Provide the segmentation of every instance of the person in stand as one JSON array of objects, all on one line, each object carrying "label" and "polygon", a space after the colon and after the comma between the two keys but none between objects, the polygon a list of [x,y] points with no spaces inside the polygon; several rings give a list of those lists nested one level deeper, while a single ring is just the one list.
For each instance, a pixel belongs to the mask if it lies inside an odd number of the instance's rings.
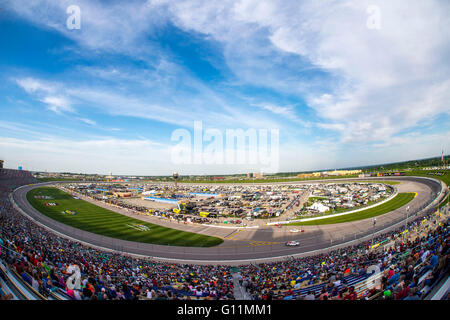
[{"label": "person in stand", "polygon": [[349,287],[349,290],[347,294],[345,295],[344,300],[357,300],[357,293],[355,291],[353,286]]},{"label": "person in stand", "polygon": [[418,294],[417,295],[417,291],[416,289],[412,289],[410,290],[409,291],[408,296],[403,299],[404,300],[420,300],[420,298]]},{"label": "person in stand", "polygon": [[328,293],[325,288],[326,287],[322,287],[321,293],[320,294],[318,300],[328,300]]}]

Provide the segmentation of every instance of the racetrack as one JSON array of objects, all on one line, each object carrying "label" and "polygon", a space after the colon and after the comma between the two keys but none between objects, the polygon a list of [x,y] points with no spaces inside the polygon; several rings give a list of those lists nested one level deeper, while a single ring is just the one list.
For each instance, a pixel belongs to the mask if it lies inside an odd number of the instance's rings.
[{"label": "racetrack", "polygon": [[[281,227],[263,226],[253,229],[223,228],[200,225],[189,225],[179,224],[157,219],[153,217],[139,216],[126,210],[108,207],[108,209],[146,221],[186,231],[221,237],[225,240],[220,246],[209,248],[199,248],[155,245],[121,240],[98,235],[77,229],[48,218],[33,208],[26,198],[27,192],[34,188],[51,184],[46,183],[17,188],[11,196],[21,212],[49,229],[56,231],[62,235],[96,246],[131,254],[147,256],[157,259],[184,262],[219,264],[238,264],[263,261],[285,259],[290,256],[308,255],[319,250],[326,250],[331,247],[344,246],[364,238],[369,240],[375,232],[384,232],[399,226],[405,218],[406,210],[402,207],[389,213],[377,217],[377,223],[374,229],[372,219],[361,220],[345,223],[302,227],[305,233],[291,233],[292,226]],[[443,193],[438,194],[441,189],[441,185],[437,180],[418,177],[382,177],[383,180],[393,180],[403,182],[397,186],[400,192],[417,192],[417,196],[408,204],[410,208],[409,212],[411,216],[422,209],[437,197],[442,197]],[[297,247],[286,247],[285,242],[289,240],[298,240],[301,244]],[[314,181],[297,182],[292,183],[314,183]],[[368,181],[368,177],[360,180]],[[107,206],[96,202],[100,206]]]}]

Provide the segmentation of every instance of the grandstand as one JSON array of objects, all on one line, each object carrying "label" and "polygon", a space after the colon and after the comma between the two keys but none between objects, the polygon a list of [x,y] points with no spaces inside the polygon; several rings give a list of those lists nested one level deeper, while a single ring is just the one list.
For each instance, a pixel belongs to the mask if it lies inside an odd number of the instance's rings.
[{"label": "grandstand", "polygon": [[[448,206],[438,212],[434,210],[410,220],[407,226],[377,236],[372,240],[329,252],[301,258],[289,258],[284,261],[262,263],[235,267],[224,265],[200,265],[163,262],[107,251],[62,237],[40,226],[17,211],[11,202],[10,194],[17,187],[36,182],[29,172],[3,169],[0,176],[0,299],[27,300],[176,300],[243,299],[266,300],[442,300],[448,299],[449,287]],[[81,273],[72,272],[78,268]]]},{"label": "grandstand", "polygon": [[[322,300],[326,297],[335,300],[345,299],[345,295],[352,287],[356,294],[353,299],[366,299],[386,298],[398,300],[404,299],[410,290],[415,290],[419,299],[439,299],[445,297],[448,290],[448,251],[447,246],[448,232],[446,223],[437,222],[437,217],[433,214],[426,218],[419,218],[409,224],[408,228],[415,230],[414,235],[410,237],[406,243],[401,242],[402,229],[378,237],[374,242],[380,242],[387,238],[389,243],[381,250],[373,251],[368,250],[370,243],[364,242],[358,245],[342,249],[321,255],[279,263],[242,267],[247,281],[247,288],[255,299],[265,298],[269,295],[286,299],[292,299],[306,296],[312,294],[316,298]],[[258,274],[258,280],[253,276]]]}]

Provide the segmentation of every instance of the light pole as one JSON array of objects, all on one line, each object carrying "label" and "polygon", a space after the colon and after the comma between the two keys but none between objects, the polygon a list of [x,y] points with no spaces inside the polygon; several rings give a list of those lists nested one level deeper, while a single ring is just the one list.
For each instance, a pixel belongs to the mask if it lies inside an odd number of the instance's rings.
[{"label": "light pole", "polygon": [[373,248],[374,236],[375,229],[376,223],[376,218],[373,218],[373,227],[372,242],[372,246]]},{"label": "light pole", "polygon": [[405,233],[406,234],[407,223],[409,214],[409,207],[410,209],[409,205],[406,209],[406,214],[405,227],[403,233],[403,235],[402,240],[404,244]]}]

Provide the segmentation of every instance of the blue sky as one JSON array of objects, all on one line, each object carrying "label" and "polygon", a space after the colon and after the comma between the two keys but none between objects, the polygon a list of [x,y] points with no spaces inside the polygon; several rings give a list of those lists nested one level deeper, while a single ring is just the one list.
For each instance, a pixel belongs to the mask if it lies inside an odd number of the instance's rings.
[{"label": "blue sky", "polygon": [[[259,164],[175,164],[171,159],[172,133],[179,128],[193,131],[194,121],[201,121],[204,127],[224,132],[228,129],[279,129],[279,163],[276,171],[295,171],[347,167],[437,156],[450,151],[450,22],[448,1],[322,1],[262,1],[250,0],[228,1],[160,0],[126,1],[33,1],[5,1],[0,12],[0,36],[3,41],[0,53],[0,155],[7,167],[37,170],[145,175],[168,174],[176,170],[183,174],[227,174],[264,170]],[[80,7],[80,29],[68,29],[66,23],[70,15],[66,11],[71,4]],[[378,28],[370,28],[367,20],[373,18],[370,6],[378,8]]]}]

